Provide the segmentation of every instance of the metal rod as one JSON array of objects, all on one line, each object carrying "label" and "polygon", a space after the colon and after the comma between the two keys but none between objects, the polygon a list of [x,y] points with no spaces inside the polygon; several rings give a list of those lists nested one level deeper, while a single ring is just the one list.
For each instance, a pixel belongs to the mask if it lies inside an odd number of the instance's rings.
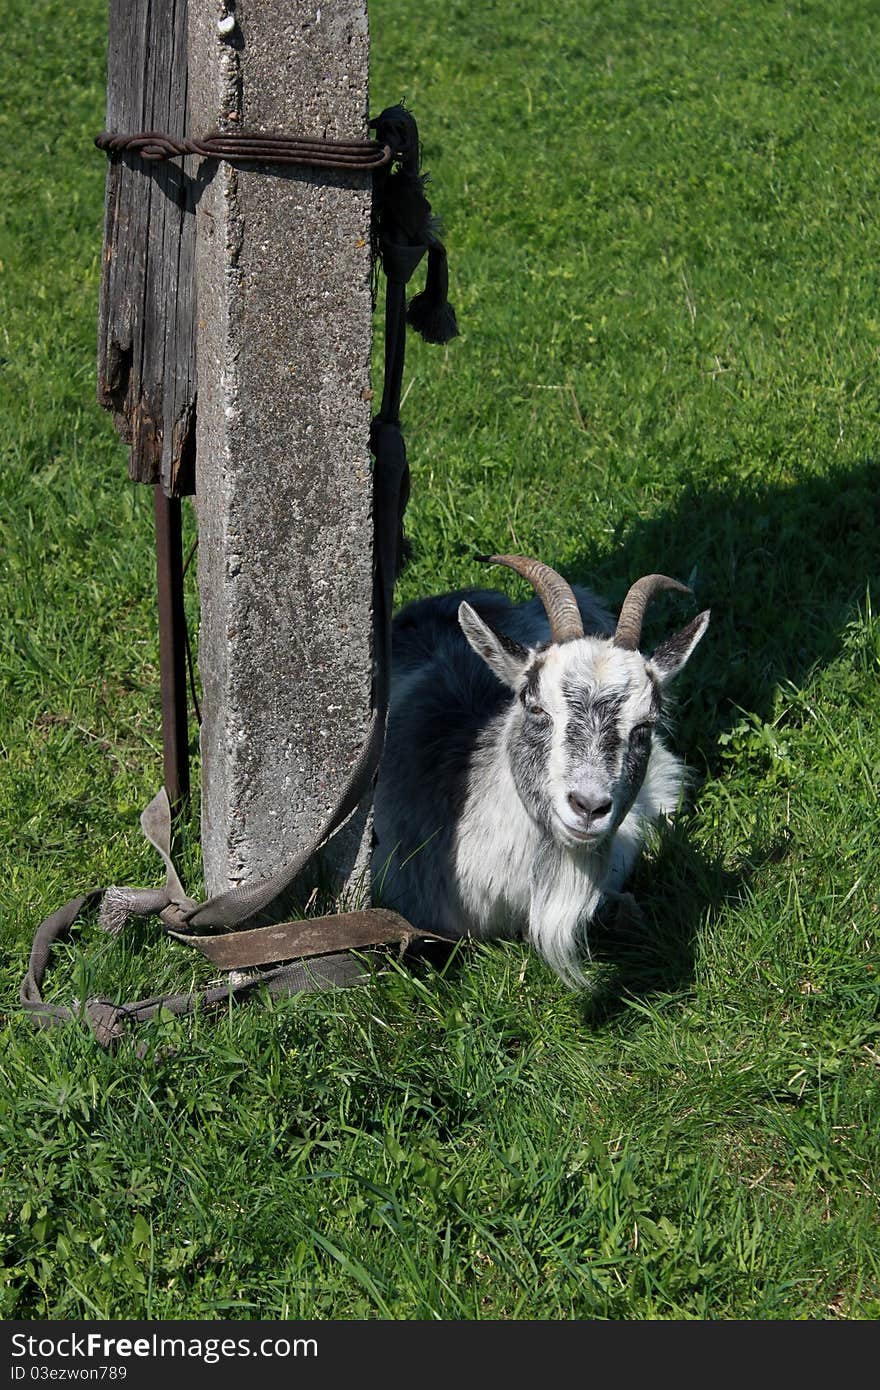
[{"label": "metal rod", "polygon": [[166,497],[160,483],[155,488],[156,557],[164,775],[164,783],[173,812],[179,810],[190,794],[186,672],[186,633],[183,600],[183,565],[181,499]]}]

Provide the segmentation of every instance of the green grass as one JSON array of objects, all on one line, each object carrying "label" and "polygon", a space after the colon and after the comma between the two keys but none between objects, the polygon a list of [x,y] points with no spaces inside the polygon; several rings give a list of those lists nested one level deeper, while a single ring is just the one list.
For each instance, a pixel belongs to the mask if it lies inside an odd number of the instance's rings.
[{"label": "green grass", "polygon": [[[432,198],[444,218],[461,337],[443,350],[409,346],[405,422],[414,480],[408,524],[416,550],[400,598],[475,581],[472,548],[519,547],[618,601],[634,576],[655,569],[694,579],[713,624],[681,683],[677,742],[694,772],[691,808],[652,846],[634,880],[648,923],[640,940],[596,939],[592,990],[575,997],[518,945],[459,949],[447,967],[388,968],[366,989],[244,1006],[217,1018],[149,1027],[144,1062],[126,1045],[113,1060],[74,1027],[38,1037],[15,1003],[34,923],[91,883],[159,881],[136,816],[161,779],[150,495],[127,482],[125,455],[93,395],[104,167],[89,142],[103,122],[104,6],[12,0],[6,40],[0,293],[0,572],[3,591],[0,814],[4,1021],[0,1057],[4,1317],[876,1318],[880,1312],[880,1017],[878,1011],[880,699],[880,470],[877,466],[880,305],[875,242],[880,11],[857,3],[555,4],[372,6],[374,111],[405,96],[420,121]],[[85,923],[48,983],[60,996],[100,989],[131,998],[188,979],[193,961],[145,927],[111,943]],[[199,888],[195,823],[183,828],[183,876]],[[658,603],[652,632],[688,610]]]}]

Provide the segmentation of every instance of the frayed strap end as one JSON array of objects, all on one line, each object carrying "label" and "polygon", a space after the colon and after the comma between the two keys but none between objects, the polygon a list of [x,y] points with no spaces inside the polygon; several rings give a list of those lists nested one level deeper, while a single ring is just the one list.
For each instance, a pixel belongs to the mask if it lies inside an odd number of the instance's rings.
[{"label": "frayed strap end", "polygon": [[147,916],[161,913],[169,906],[169,894],[167,889],[140,889],[113,885],[105,891],[99,912],[99,924],[104,930],[113,935],[117,935],[132,916]]},{"label": "frayed strap end", "polygon": [[131,895],[126,889],[113,885],[106,890],[101,903],[98,920],[101,929],[114,936],[118,935],[127,922],[131,914]]}]

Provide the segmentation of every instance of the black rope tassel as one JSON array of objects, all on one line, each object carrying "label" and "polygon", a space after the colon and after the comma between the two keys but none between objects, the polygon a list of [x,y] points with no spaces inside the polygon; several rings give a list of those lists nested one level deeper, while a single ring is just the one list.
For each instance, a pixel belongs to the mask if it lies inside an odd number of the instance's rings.
[{"label": "black rope tassel", "polygon": [[459,334],[455,312],[448,300],[448,275],[447,256],[444,246],[435,240],[428,245],[428,266],[425,289],[410,300],[406,320],[421,336],[426,342],[442,345],[448,342]]},{"label": "black rope tassel", "polygon": [[401,104],[386,109],[369,124],[376,132],[377,144],[388,145],[395,153],[394,162],[375,171],[378,224],[375,248],[390,279],[392,275],[389,264],[398,269],[404,252],[417,253],[406,279],[410,277],[419,259],[428,252],[428,269],[425,288],[410,301],[407,321],[429,343],[444,344],[459,334],[455,312],[448,300],[448,274],[446,252],[439,235],[439,226],[425,193],[426,176],[420,172],[420,145],[417,126],[413,115]]}]

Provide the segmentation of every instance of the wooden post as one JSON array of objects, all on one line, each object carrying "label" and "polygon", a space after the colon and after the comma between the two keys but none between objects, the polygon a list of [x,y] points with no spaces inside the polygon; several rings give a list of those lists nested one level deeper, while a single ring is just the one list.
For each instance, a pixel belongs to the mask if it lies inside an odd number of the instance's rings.
[{"label": "wooden post", "polygon": [[[196,371],[195,364],[195,209],[199,187],[190,170],[176,162],[149,163],[130,153],[113,155],[108,162],[98,348],[98,400],[112,413],[122,438],[131,446],[130,477],[143,483],[161,483],[167,496],[179,496],[194,491]],[[106,129],[120,134],[157,129],[179,138],[187,133],[187,0],[110,0]]]},{"label": "wooden post", "polygon": [[[165,789],[175,809],[190,794],[183,613],[180,496],[194,489],[196,376],[195,361],[195,208],[198,186],[188,169],[169,163],[151,165],[134,155],[114,155],[108,162],[98,344],[98,400],[112,415],[122,438],[130,447],[130,477],[155,486],[156,552]],[[110,0],[106,129],[122,134],[155,128],[182,137],[187,129],[188,0]]]}]

